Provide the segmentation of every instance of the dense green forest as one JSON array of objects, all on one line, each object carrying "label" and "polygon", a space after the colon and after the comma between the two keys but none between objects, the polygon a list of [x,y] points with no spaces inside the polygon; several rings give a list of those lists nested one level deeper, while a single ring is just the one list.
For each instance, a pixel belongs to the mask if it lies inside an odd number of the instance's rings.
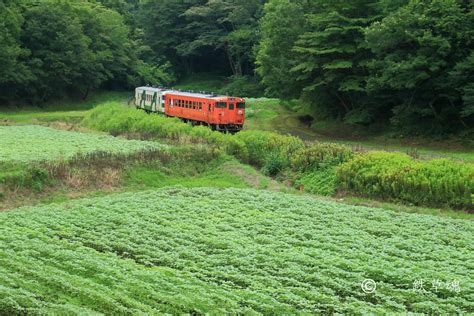
[{"label": "dense green forest", "polygon": [[466,132],[474,128],[474,15],[472,2],[468,0],[186,0],[179,1],[123,0],[42,0],[0,0],[0,104],[7,105],[20,101],[35,104],[66,95],[86,97],[90,91],[98,89],[129,89],[140,84],[169,85],[193,73],[214,73],[229,78],[228,92],[245,96],[263,95],[285,99],[299,98],[307,102],[316,116],[339,119],[349,124],[367,125],[382,124],[413,134],[438,134]]}]

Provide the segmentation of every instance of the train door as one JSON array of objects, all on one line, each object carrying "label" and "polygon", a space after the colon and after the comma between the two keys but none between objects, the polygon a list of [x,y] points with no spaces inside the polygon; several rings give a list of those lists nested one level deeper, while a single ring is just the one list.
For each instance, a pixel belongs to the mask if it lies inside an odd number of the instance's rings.
[{"label": "train door", "polygon": [[212,106],[211,102],[207,102],[204,104],[204,108],[206,112],[206,122],[209,124],[211,124],[212,120]]},{"label": "train door", "polygon": [[145,90],[143,90],[142,94],[141,92],[141,97],[139,105],[141,106],[139,107],[145,109],[146,103],[146,99],[147,95]]},{"label": "train door", "polygon": [[167,93],[165,92],[162,93],[161,102],[161,108],[163,113],[166,113],[166,105]]},{"label": "train door", "polygon": [[236,115],[235,107],[235,103],[233,102],[229,102],[228,105],[228,109],[229,109],[228,113],[228,117],[229,123],[235,123]]},{"label": "train door", "polygon": [[157,92],[154,92],[152,96],[152,100],[150,106],[150,111],[155,112],[157,111]]},{"label": "train door", "polygon": [[141,99],[141,93],[140,89],[137,88],[135,91],[135,104],[136,108],[139,108],[140,107]]}]

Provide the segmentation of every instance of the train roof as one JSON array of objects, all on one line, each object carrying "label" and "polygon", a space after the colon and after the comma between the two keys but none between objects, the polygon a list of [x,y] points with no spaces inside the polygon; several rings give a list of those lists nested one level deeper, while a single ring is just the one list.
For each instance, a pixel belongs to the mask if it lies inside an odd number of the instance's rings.
[{"label": "train roof", "polygon": [[229,96],[215,94],[206,92],[201,93],[197,92],[191,92],[176,90],[171,89],[161,88],[142,86],[143,87],[139,87],[135,88],[138,89],[155,92],[164,92],[167,94],[171,94],[190,97],[203,98],[218,98],[227,97]]},{"label": "train roof", "polygon": [[180,95],[181,96],[194,97],[209,98],[218,97],[218,95],[206,93],[189,92],[185,92],[176,90],[168,90],[167,93],[170,94]]},{"label": "train roof", "polygon": [[147,91],[160,92],[165,90],[167,89],[158,88],[154,87],[143,86],[139,87],[136,87],[136,89],[146,90]]}]

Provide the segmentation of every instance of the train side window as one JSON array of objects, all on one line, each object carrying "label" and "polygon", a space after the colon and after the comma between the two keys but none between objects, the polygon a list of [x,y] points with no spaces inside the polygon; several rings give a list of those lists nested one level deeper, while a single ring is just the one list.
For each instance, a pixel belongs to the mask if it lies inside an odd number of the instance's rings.
[{"label": "train side window", "polygon": [[209,113],[211,110],[211,104],[209,104],[208,109]]},{"label": "train side window", "polygon": [[202,111],[202,102],[199,102],[199,110]]},{"label": "train side window", "polygon": [[197,102],[193,101],[193,108],[195,111],[196,107],[196,103]]},{"label": "train side window", "polygon": [[216,102],[216,108],[225,108],[227,107],[227,103],[225,102]]}]

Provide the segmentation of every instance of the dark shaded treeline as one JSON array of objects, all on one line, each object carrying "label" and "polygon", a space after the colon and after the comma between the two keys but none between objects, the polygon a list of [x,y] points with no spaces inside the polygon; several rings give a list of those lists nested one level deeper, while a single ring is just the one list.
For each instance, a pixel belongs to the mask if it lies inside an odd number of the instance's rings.
[{"label": "dark shaded treeline", "polygon": [[190,73],[211,72],[230,77],[240,86],[260,85],[267,95],[285,98],[303,98],[311,104],[315,114],[340,119],[351,124],[371,125],[375,123],[390,124],[405,133],[439,133],[468,131],[474,126],[474,18],[471,1],[461,0],[216,0],[182,0],[178,1],[124,0],[75,1],[57,0],[0,0],[0,96],[2,102],[21,99],[37,102],[67,94],[86,96],[90,90],[100,88],[130,88],[139,84],[169,84]]},{"label": "dark shaded treeline", "polygon": [[400,131],[414,133],[439,133],[464,131],[474,126],[474,17],[470,1],[444,0],[355,0],[349,1],[333,0],[295,1],[273,0],[265,8],[265,14],[261,22],[262,38],[258,51],[257,68],[268,93],[285,97],[303,97],[312,103],[316,112],[333,117],[338,117],[349,123],[370,125],[379,122],[389,122]]}]

